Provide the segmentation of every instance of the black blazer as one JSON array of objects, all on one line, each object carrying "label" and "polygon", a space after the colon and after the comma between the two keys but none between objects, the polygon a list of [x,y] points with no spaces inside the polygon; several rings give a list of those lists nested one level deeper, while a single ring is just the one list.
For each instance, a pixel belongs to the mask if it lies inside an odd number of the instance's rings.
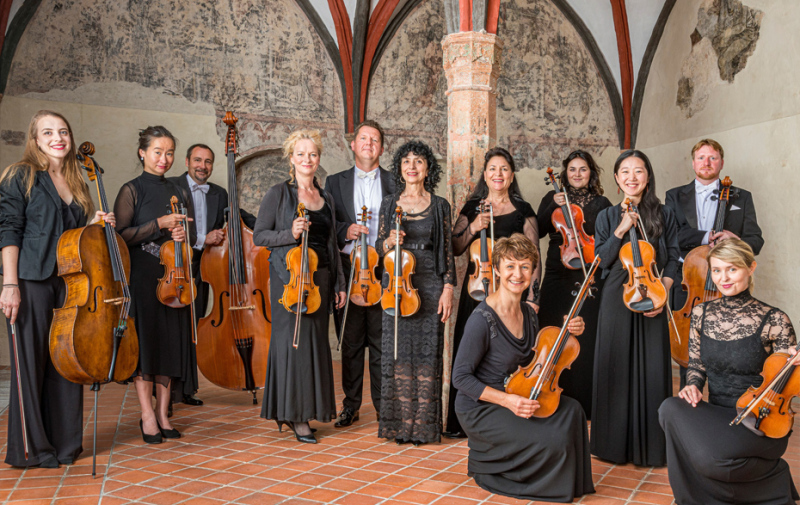
[{"label": "black blazer", "polygon": [[[673,210],[678,224],[678,240],[683,258],[694,248],[700,246],[706,232],[697,229],[696,193],[694,180],[688,184],[669,190],[666,194],[665,205]],[[727,205],[726,217],[724,222],[723,229],[734,233],[751,246],[755,254],[758,255],[764,243],[761,230],[758,224],[751,193],[745,190],[731,186],[732,193]],[[734,196],[734,191],[738,191],[738,195]]]},{"label": "black blazer", "polygon": [[[340,251],[345,246],[347,229],[357,221],[354,205],[354,187],[355,167],[326,177],[325,190],[333,199],[336,204],[337,239]],[[379,167],[382,191],[381,199],[395,192],[394,176],[391,172]],[[373,213],[377,213],[380,209],[371,209]]]},{"label": "black blazer", "polygon": [[[35,173],[35,182],[30,194],[26,197],[26,187],[25,176],[28,169],[22,168],[0,186],[0,249],[7,246],[16,246],[20,248],[18,264],[18,278],[37,281],[45,280],[56,272],[58,241],[64,230],[61,206],[62,201],[47,171],[39,171]],[[82,215],[78,223],[79,227],[85,226],[87,221],[86,215]]]}]

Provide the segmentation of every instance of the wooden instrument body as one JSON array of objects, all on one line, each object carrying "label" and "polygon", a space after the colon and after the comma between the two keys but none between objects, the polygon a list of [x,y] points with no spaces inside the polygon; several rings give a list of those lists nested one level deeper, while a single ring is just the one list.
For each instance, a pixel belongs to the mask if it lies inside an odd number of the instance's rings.
[{"label": "wooden instrument body", "polygon": [[[653,270],[656,268],[655,253],[653,246],[646,241],[637,240],[637,248],[642,261],[637,261],[633,243],[629,242],[623,245],[620,250],[619,256],[624,268],[628,271],[629,277],[628,282],[623,285],[623,299],[627,307],[632,311],[640,313],[652,311],[664,306],[667,300],[667,292],[658,274]],[[652,307],[649,308],[648,299],[652,301]]]},{"label": "wooden instrument body", "polygon": [[[319,291],[319,287],[314,284],[313,275],[318,266],[318,257],[315,251],[307,246],[307,242],[288,251],[286,258],[287,269],[291,274],[290,281],[284,287],[283,295],[279,301],[289,312],[296,313],[298,302],[302,303],[300,311],[304,314],[313,314],[321,305],[321,297]],[[307,253],[306,268],[303,272],[301,265],[304,246]]]},{"label": "wooden instrument body", "polygon": [[246,282],[238,283],[231,279],[229,229],[227,224],[224,239],[219,245],[206,247],[201,258],[200,270],[202,279],[211,286],[213,293],[213,305],[209,314],[198,321],[197,361],[199,369],[206,378],[217,386],[232,390],[250,390],[247,375],[247,366],[243,366],[241,348],[246,348],[251,357],[252,378],[256,389],[262,388],[266,378],[266,366],[271,334],[271,307],[269,295],[269,250],[263,247],[254,246],[253,233],[240,219],[242,249]]},{"label": "wooden instrument body", "polygon": [[[563,207],[557,208],[551,216],[551,221],[556,230],[561,234],[563,240],[560,249],[561,262],[567,268],[573,270],[577,270],[581,269],[581,252],[583,262],[587,265],[592,263],[595,255],[595,245],[594,238],[586,233],[583,227],[584,221],[584,215],[582,210],[577,204],[570,204],[570,210],[575,228],[579,234],[576,238],[573,228],[564,216]],[[580,242],[580,249],[577,247]]]},{"label": "wooden instrument body", "polygon": [[[91,384],[105,382],[110,369],[113,352],[113,329],[117,327],[120,316],[120,305],[110,301],[120,301],[125,297],[120,282],[114,280],[110,257],[103,225],[95,224],[65,231],[58,241],[58,275],[64,279],[66,286],[64,307],[55,309],[50,332],[50,352],[53,365],[60,374],[72,383]],[[138,337],[132,318],[128,316],[124,336],[120,341],[113,381],[123,381],[131,377],[138,363],[139,354]],[[126,279],[130,277],[130,260],[127,246],[121,237],[115,233]]]},{"label": "wooden instrument body", "polygon": [[[800,367],[792,366],[793,370],[786,371],[789,377],[784,387],[779,391],[774,391],[762,399],[743,422],[747,422],[753,416],[758,417],[759,413],[767,411],[767,415],[761,419],[758,428],[766,436],[770,438],[783,438],[791,431],[795,414],[791,407],[792,399],[800,393]],[[787,353],[780,352],[771,354],[766,360],[761,375],[764,379],[760,387],[750,387],[738,400],[736,406],[739,411],[746,409],[752,400],[760,396],[787,364],[787,359],[791,356]]]},{"label": "wooden instrument body", "polygon": [[[191,247],[185,247],[183,242],[176,242],[171,240],[162,244],[159,254],[160,262],[165,267],[164,276],[160,278],[157,288],[157,298],[163,304],[173,308],[181,308],[190,305],[196,296],[196,289],[192,286],[189,271],[191,267]],[[176,266],[176,254],[180,254],[182,266]]]},{"label": "wooden instrument body", "polygon": [[[351,259],[355,273],[350,291],[350,300],[357,305],[362,306],[372,306],[376,304],[380,301],[382,296],[381,283],[375,272],[380,259],[378,254],[374,247],[362,243],[354,248],[351,254]],[[362,256],[366,256],[367,261],[362,263]],[[362,255],[362,249],[365,253]]]},{"label": "wooden instrument body", "polygon": [[[524,367],[520,366],[506,381],[505,389],[507,393],[513,394],[538,401],[540,406],[534,413],[533,417],[546,418],[554,414],[558,407],[562,390],[557,384],[562,371],[569,368],[578,356],[580,351],[580,344],[574,336],[568,335],[561,354],[552,367],[547,367],[546,363],[548,356],[557,344],[561,328],[550,326],[540,330],[534,347],[535,355],[530,364]],[[538,397],[532,398],[532,391],[543,371],[549,369],[548,376],[542,378],[544,384]]]},{"label": "wooden instrument body", "polygon": [[381,301],[382,309],[391,316],[394,316],[395,306],[395,292],[397,288],[399,299],[398,308],[399,306],[400,316],[407,317],[416,313],[420,307],[420,299],[417,291],[413,286],[410,280],[415,271],[416,260],[413,254],[406,250],[401,250],[400,276],[396,275],[395,249],[393,249],[386,254],[384,258],[384,267],[386,272],[389,272],[389,283],[386,289],[384,289]]},{"label": "wooden instrument body", "polygon": [[479,301],[483,301],[487,295],[495,291],[494,273],[492,265],[492,254],[494,243],[491,239],[486,237],[485,230],[481,230],[481,237],[470,244],[470,261],[474,266],[474,273],[469,277],[468,284],[468,292],[472,298]]}]

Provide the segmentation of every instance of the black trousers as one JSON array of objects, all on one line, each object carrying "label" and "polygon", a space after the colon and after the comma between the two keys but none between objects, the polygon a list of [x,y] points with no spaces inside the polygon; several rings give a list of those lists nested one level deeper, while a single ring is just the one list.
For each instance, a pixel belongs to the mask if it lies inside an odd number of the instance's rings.
[{"label": "black trousers", "polygon": [[[186,346],[187,351],[184,360],[186,367],[183,372],[183,376],[184,380],[174,380],[171,388],[172,402],[182,402],[184,396],[190,396],[195,394],[199,388],[198,372],[196,350],[196,346],[193,344]],[[200,259],[201,255],[195,249],[192,264],[192,274],[194,279],[197,292],[195,302],[195,324],[205,314],[208,303],[209,285],[200,279]]]},{"label": "black trousers", "polygon": [[83,423],[83,386],[68,381],[57,372],[52,363],[49,350],[49,338],[54,308],[62,306],[65,298],[65,285],[62,279],[55,275],[43,281],[31,281],[19,279],[21,302],[17,320],[17,348],[29,450],[28,460],[25,459],[20,412],[19,391],[16,378],[16,364],[10,324],[7,323],[11,361],[11,378],[6,463],[18,467],[34,466],[53,458],[64,464],[72,463],[82,451]]},{"label": "black trousers", "polygon": [[[342,388],[345,395],[343,406],[358,410],[362,403],[362,396],[364,369],[365,351],[369,349],[370,394],[376,411],[380,411],[381,389],[381,350],[382,328],[382,310],[380,304],[369,307],[359,306],[350,302],[348,309],[346,326],[341,333],[341,320],[343,316],[343,310],[334,312],[336,325],[340,332],[341,346],[342,378]],[[349,279],[351,264],[349,255],[341,254],[343,269],[347,278]],[[382,271],[377,272],[379,280]]]}]

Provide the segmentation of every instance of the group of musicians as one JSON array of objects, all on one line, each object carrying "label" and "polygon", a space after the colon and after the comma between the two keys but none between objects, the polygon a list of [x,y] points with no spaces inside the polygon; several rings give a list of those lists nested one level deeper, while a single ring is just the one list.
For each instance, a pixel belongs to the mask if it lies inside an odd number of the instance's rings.
[{"label": "group of musicians", "polygon": [[[364,121],[351,141],[355,167],[328,177],[324,189],[316,176],[324,146],[318,131],[297,130],[283,142],[289,177],[266,192],[256,217],[241,213],[256,245],[268,248],[272,327],[261,416],[291,430],[299,442],[318,443],[310,420],[345,427],[359,421],[367,351],[372,402],[379,419],[378,436],[403,444],[435,443],[443,436],[469,439],[469,471],[478,485],[494,493],[533,500],[567,502],[593,491],[590,455],[615,463],[667,467],[678,504],[791,503],[798,499],[784,455],[789,435],[770,439],[746,424],[727,426],[736,415],[735,402],[749,386],[758,384],[765,359],[776,351],[795,355],[796,336],[787,315],[751,296],[756,255],[763,245],[751,194],[740,188],[728,202],[718,202],[724,150],[717,142],[705,138],[691,150],[695,181],[667,192],[665,205],[656,196],[654,168],[645,154],[636,150],[623,151],[613,167],[622,202],[614,204],[603,195],[599,168],[590,154],[578,149],[563,160],[559,190],[545,194],[537,214],[520,193],[513,157],[503,147],[489,150],[474,189],[453,225],[449,202],[435,194],[443,172],[430,147],[419,141],[406,142],[394,154],[390,171],[379,166],[385,138],[378,122]],[[155,288],[163,270],[158,258],[162,243],[188,241],[196,250],[194,271],[204,248],[224,241],[226,190],[208,182],[215,161],[212,149],[195,143],[186,151],[186,174],[168,179],[178,141],[164,126],[142,129],[137,150],[143,173],[121,187],[112,213],[96,212],[78,165],[73,135],[66,117],[51,111],[39,111],[31,120],[22,160],[6,168],[0,177],[0,246],[2,250],[3,284],[0,305],[8,321],[12,355],[20,369],[22,390],[12,381],[6,463],[16,466],[56,467],[73,462],[82,449],[82,387],[61,378],[50,361],[48,336],[54,309],[64,304],[65,284],[57,274],[56,245],[63,231],[103,220],[116,228],[130,250],[132,314],[139,336],[139,364],[132,378],[141,408],[140,429],[144,442],[157,443],[182,436],[168,418],[172,399],[197,406],[197,367],[191,337],[192,313],[158,302]],[[707,264],[721,298],[693,308],[688,360],[678,397],[672,397],[668,305],[635,313],[622,299],[629,273],[620,257],[637,231],[654,249],[657,274],[681,307],[681,262],[696,245],[712,245]],[[349,305],[342,322],[353,252],[363,238],[381,257],[403,249],[417,262],[410,280],[419,295],[419,309],[406,317],[394,317],[378,306]],[[580,341],[580,356],[559,380],[564,393],[553,416],[535,417],[539,401],[504,391],[505,378],[530,362],[540,327],[563,326]],[[456,282],[454,255],[463,255],[487,228],[493,230],[492,264],[497,287],[480,302],[463,288],[458,304],[449,405],[442,405],[444,325],[453,311]],[[560,256],[562,237],[550,218],[567,203],[581,207],[584,231],[593,236],[602,273],[595,276],[596,297],[586,300],[579,317],[564,321],[586,269],[568,268]],[[322,307],[300,319],[281,305],[280,295],[290,278],[288,253],[303,241],[317,254],[316,283]],[[331,311],[341,340],[343,404],[337,415],[328,331]],[[543,282],[538,246],[541,232],[551,235]],[[720,205],[728,205],[723,229],[714,229],[714,215]],[[21,397],[30,447],[22,449]],[[184,214],[167,212],[174,196],[189,210]],[[200,282],[197,313],[204,314],[207,292]],[[378,270],[385,286],[394,273]],[[701,399],[706,379],[709,386],[709,401]],[[303,204],[308,214],[298,217],[298,204]]]}]

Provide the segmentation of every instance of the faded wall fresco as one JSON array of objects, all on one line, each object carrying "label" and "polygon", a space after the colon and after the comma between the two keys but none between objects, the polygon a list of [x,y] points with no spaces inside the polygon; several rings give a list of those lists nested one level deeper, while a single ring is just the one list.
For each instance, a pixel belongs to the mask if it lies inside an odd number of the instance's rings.
[{"label": "faded wall fresco", "polygon": [[[343,167],[348,163],[343,136],[344,119],[340,82],[333,65],[318,36],[294,0],[232,0],[228,2],[150,2],[142,0],[123,2],[98,2],[91,0],[43,0],[18,45],[5,94],[67,102],[218,116],[231,109],[241,118],[242,150],[247,151],[278,146],[290,132],[301,126],[321,129],[329,140],[326,150],[332,165]],[[224,138],[224,124],[219,133]]]},{"label": "faded wall fresco", "polygon": [[377,120],[386,131],[386,146],[381,161],[384,167],[390,167],[393,152],[408,140],[419,139],[430,145],[437,157],[445,158],[447,154],[447,99],[445,95],[447,85],[444,73],[441,40],[446,34],[443,4],[441,0],[425,0],[408,16],[387,47],[370,81],[366,118]]},{"label": "faded wall fresco", "polygon": [[504,0],[501,4],[499,34],[505,41],[498,84],[497,111],[497,127],[498,145],[508,148],[515,158],[518,169],[533,168],[541,171],[548,166],[557,166],[570,151],[580,147],[598,156],[607,147],[618,148],[619,143],[611,104],[605,87],[590,54],[572,25],[549,0]]}]

